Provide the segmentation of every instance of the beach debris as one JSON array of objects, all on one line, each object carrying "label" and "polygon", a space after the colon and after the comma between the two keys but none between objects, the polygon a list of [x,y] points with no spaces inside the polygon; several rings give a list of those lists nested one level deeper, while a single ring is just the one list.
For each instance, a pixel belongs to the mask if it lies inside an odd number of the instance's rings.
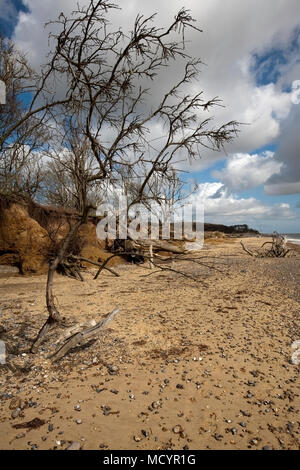
[{"label": "beach debris", "polygon": [[13,425],[14,428],[17,429],[29,428],[30,429],[36,429],[40,427],[45,424],[45,421],[38,418],[34,418],[34,419],[28,422],[21,423]]},{"label": "beach debris", "polygon": [[[269,257],[274,258],[284,258],[292,251],[286,247],[287,242],[287,238],[281,235],[276,232],[275,231],[272,237],[272,241],[266,242],[262,245],[260,249],[252,251],[245,247],[242,241],[240,243],[244,251],[248,254],[253,257],[260,258],[265,258]],[[264,248],[268,245],[272,246],[269,248]]]},{"label": "beach debris", "polygon": [[85,345],[92,339],[99,335],[99,334],[115,317],[120,311],[119,307],[117,307],[95,326],[90,327],[82,331],[75,334],[56,350],[56,352],[50,356],[50,357],[54,363],[63,357],[72,349],[76,347]]}]

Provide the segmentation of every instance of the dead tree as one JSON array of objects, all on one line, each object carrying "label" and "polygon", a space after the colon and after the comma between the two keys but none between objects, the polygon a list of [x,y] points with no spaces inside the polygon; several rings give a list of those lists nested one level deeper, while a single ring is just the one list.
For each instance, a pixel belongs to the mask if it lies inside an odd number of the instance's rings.
[{"label": "dead tree", "polygon": [[[152,187],[161,179],[173,181],[177,157],[191,159],[200,158],[203,149],[221,150],[226,142],[231,141],[236,135],[238,122],[232,121],[218,127],[212,127],[210,110],[221,103],[217,97],[204,101],[202,90],[191,96],[186,90],[187,85],[198,79],[201,60],[188,57],[185,41],[185,31],[192,28],[200,32],[188,10],[183,9],[178,12],[171,24],[164,28],[155,27],[155,15],[146,18],[138,14],[130,34],[109,25],[109,13],[118,6],[106,0],[91,0],[87,6],[79,7],[67,18],[62,12],[55,24],[56,34],[49,34],[53,48],[48,64],[44,68],[28,111],[1,136],[0,144],[31,116],[44,113],[59,125],[61,114],[69,119],[67,129],[75,129],[79,141],[86,141],[93,156],[93,171],[87,173],[83,167],[75,164],[71,169],[80,182],[82,193],[79,218],[61,244],[58,253],[49,266],[46,294],[49,317],[39,334],[32,348],[32,352],[36,352],[48,329],[62,320],[54,301],[53,278],[58,265],[68,257],[70,244],[81,225],[85,223],[90,208],[87,196],[90,187],[96,183],[118,188],[121,177],[121,170],[125,168],[131,179],[137,182],[131,205],[141,203],[151,196]],[[160,97],[150,95],[149,82],[159,80],[162,73],[175,61],[185,61],[181,74]],[[58,100],[52,87],[56,80],[66,85],[64,95]],[[161,138],[153,145],[151,141],[152,125],[161,126],[162,132]],[[54,134],[54,148],[58,144]],[[42,92],[49,88],[48,95]],[[176,41],[176,33],[181,34]]]},{"label": "dead tree", "polygon": [[[276,232],[274,232],[271,242],[266,242],[257,250],[252,251],[245,247],[242,241],[240,242],[243,249],[247,254],[253,257],[260,258],[284,258],[292,251],[286,247],[287,240],[284,236],[280,235]],[[268,248],[264,248],[268,245],[271,247]]]}]

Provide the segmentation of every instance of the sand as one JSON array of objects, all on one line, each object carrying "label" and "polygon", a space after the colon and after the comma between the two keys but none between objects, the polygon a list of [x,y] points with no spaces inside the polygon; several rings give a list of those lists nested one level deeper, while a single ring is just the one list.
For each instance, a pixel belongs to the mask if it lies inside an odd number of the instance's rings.
[{"label": "sand", "polygon": [[[85,271],[85,284],[57,275],[55,279],[57,302],[60,310],[70,323],[98,321],[116,306],[120,305],[120,313],[98,340],[88,347],[74,351],[55,365],[47,357],[59,332],[53,333],[40,349],[40,353],[34,356],[28,352],[32,340],[47,317],[44,294],[46,276],[23,277],[19,276],[0,279],[0,340],[5,341],[9,356],[8,364],[0,366],[0,449],[66,449],[72,442],[76,448],[89,449],[300,449],[299,382],[299,366],[291,363],[292,343],[300,338],[299,271],[300,253],[288,259],[253,259],[242,251],[239,240],[208,242],[202,255],[214,257],[218,271],[194,264],[182,262],[180,268],[206,282],[196,282],[172,272],[150,273],[148,266],[121,266],[116,268],[122,277],[116,278],[109,273],[102,273],[97,282],[93,280],[94,269]],[[263,239],[253,238],[244,241],[251,248],[262,244]],[[34,420],[35,428],[13,427]]]}]

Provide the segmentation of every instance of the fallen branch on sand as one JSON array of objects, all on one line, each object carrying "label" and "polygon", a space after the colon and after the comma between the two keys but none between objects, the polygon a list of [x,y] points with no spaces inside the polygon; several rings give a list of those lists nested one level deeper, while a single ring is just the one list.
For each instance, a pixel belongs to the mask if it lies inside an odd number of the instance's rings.
[{"label": "fallen branch on sand", "polygon": [[52,362],[56,362],[63,357],[72,349],[79,346],[82,346],[92,339],[98,336],[103,329],[112,321],[119,312],[121,308],[117,307],[110,313],[100,322],[94,326],[88,328],[80,332],[76,333],[70,338],[61,346],[57,349],[55,353],[48,357],[52,359]]},{"label": "fallen branch on sand", "polygon": [[[252,251],[245,247],[242,241],[240,242],[243,249],[246,253],[253,257],[260,258],[264,258],[268,257],[273,258],[283,258],[287,256],[291,251],[291,250],[286,247],[287,240],[284,236],[280,235],[276,232],[274,232],[272,241],[266,242],[262,245],[260,249]],[[267,245],[271,245],[270,249],[263,248]]]}]

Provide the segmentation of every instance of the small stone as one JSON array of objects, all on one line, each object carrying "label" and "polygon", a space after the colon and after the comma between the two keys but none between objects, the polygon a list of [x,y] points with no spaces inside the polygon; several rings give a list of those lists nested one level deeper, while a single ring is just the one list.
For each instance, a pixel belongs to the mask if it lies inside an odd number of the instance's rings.
[{"label": "small stone", "polygon": [[21,409],[22,408],[17,408],[11,413],[11,417],[14,419],[16,418],[20,415]]},{"label": "small stone", "polygon": [[82,424],[82,420],[80,419],[76,419],[76,423],[78,424]]},{"label": "small stone", "polygon": [[117,375],[117,374],[119,371],[119,367],[115,365],[111,366],[108,366],[108,371],[110,375]]},{"label": "small stone", "polygon": [[141,430],[142,435],[145,437],[149,437],[149,432],[145,430]]},{"label": "small stone", "polygon": [[255,387],[256,383],[257,382],[251,381],[249,379],[248,384],[250,386],[251,386]]},{"label": "small stone", "polygon": [[236,435],[238,431],[237,430],[236,428],[232,428],[231,431],[232,434],[235,435]]},{"label": "small stone", "polygon": [[117,389],[111,389],[110,392],[117,395],[119,392]]},{"label": "small stone", "polygon": [[141,438],[137,436],[134,436],[135,443],[136,442],[140,442],[141,440]]},{"label": "small stone", "polygon": [[172,430],[175,434],[179,434],[183,432],[183,427],[182,429],[181,425],[177,425],[175,426],[174,426]]},{"label": "small stone", "polygon": [[161,402],[159,401],[155,401],[157,402],[153,402],[151,405],[151,408],[156,409],[160,407],[161,406]]},{"label": "small stone", "polygon": [[176,387],[178,389],[184,389],[184,386],[181,384],[177,384]]},{"label": "small stone", "polygon": [[71,451],[80,450],[81,448],[81,444],[78,442],[72,442],[67,448],[66,450],[73,450]]},{"label": "small stone", "polygon": [[48,431],[51,432],[52,432],[54,428],[53,426],[54,425],[50,423],[48,426]]},{"label": "small stone", "polygon": [[134,399],[135,397],[135,395],[134,394],[130,394],[129,397],[130,399]]},{"label": "small stone", "polygon": [[264,446],[262,450],[266,451],[270,451],[273,450],[272,447],[268,446]]},{"label": "small stone", "polygon": [[240,422],[239,425],[244,428],[247,426],[246,423],[242,422]]},{"label": "small stone", "polygon": [[74,410],[79,411],[81,411],[81,408],[79,404],[78,404],[74,406]]}]

